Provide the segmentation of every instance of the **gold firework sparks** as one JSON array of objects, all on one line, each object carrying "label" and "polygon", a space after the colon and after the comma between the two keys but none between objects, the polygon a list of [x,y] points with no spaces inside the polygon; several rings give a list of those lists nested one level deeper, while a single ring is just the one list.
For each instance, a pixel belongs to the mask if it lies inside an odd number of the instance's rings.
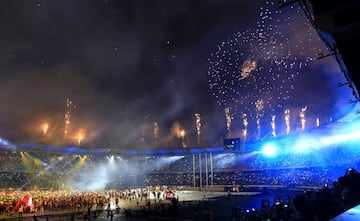
[{"label": "gold firework sparks", "polygon": [[201,115],[199,113],[195,113],[195,123],[197,134],[197,144],[200,145],[200,141],[201,127]]},{"label": "gold firework sparks", "polygon": [[72,102],[68,97],[66,100],[66,109],[65,116],[64,121],[65,119],[65,126],[64,133],[65,137],[69,132],[70,128],[71,112],[71,108]]},{"label": "gold firework sparks", "polygon": [[42,129],[43,135],[46,135],[48,131],[49,127],[49,124],[46,122],[42,124]]},{"label": "gold firework sparks", "polygon": [[256,69],[257,65],[256,61],[253,61],[245,60],[241,66],[241,76],[240,80],[244,79],[248,77],[249,77],[251,72]]},{"label": "gold firework sparks", "polygon": [[153,125],[153,135],[156,140],[158,138],[159,130],[159,126],[157,122],[154,122]]},{"label": "gold firework sparks", "polygon": [[307,106],[306,106],[302,108],[299,114],[300,119],[301,123],[301,130],[305,130],[306,121],[305,117],[306,109],[307,111]]}]

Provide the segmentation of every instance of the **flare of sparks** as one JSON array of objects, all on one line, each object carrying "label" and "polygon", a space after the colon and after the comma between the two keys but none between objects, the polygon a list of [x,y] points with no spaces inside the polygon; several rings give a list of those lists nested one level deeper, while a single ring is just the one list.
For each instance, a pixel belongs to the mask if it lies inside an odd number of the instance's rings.
[{"label": "flare of sparks", "polygon": [[316,120],[316,127],[319,127],[320,125],[320,119],[318,117]]},{"label": "flare of sparks", "polygon": [[226,121],[226,128],[228,132],[228,136],[229,138],[231,133],[230,129],[231,131],[232,116],[230,114],[230,108],[225,108],[224,111],[225,111]]},{"label": "flare of sparks", "polygon": [[263,116],[264,115],[262,111],[263,111],[264,107],[264,101],[262,99],[258,99],[255,103],[256,111],[257,111],[256,116],[256,121],[258,132],[258,139],[260,139],[261,135],[261,119]]},{"label": "flare of sparks", "polygon": [[199,113],[195,113],[195,123],[197,135],[197,143],[200,147],[200,142],[201,126],[201,115]]},{"label": "flare of sparks", "polygon": [[305,117],[306,109],[307,111],[307,106],[306,106],[302,108],[299,114],[301,125],[301,130],[305,130],[306,121]]},{"label": "flare of sparks", "polygon": [[46,121],[43,125],[42,123],[42,129],[43,135],[46,135],[48,131],[49,127],[49,125]]},{"label": "flare of sparks", "polygon": [[272,118],[271,122],[272,134],[273,137],[276,137],[276,120],[275,122],[276,118],[276,115],[272,115],[271,120]]},{"label": "flare of sparks", "polygon": [[159,126],[157,122],[154,122],[153,125],[153,133],[154,139],[158,139],[159,131]]},{"label": "flare of sparks", "polygon": [[81,145],[81,141],[84,140],[85,136],[85,131],[82,129],[80,129],[78,133],[78,138],[77,136],[78,144],[79,145]]},{"label": "flare of sparks", "polygon": [[185,148],[186,148],[185,135],[186,133],[184,129],[183,128],[180,132],[180,134],[182,142],[182,147]]},{"label": "flare of sparks", "polygon": [[284,111],[285,117],[286,133],[287,134],[291,133],[290,132],[290,111],[291,110],[287,109]]},{"label": "flare of sparks", "polygon": [[71,112],[72,101],[68,98],[66,100],[66,105],[65,120],[64,118],[65,122],[64,128],[65,126],[64,132],[65,137],[69,132],[70,128]]},{"label": "flare of sparks", "polygon": [[247,115],[245,114],[243,114],[243,127],[244,125],[243,133],[244,141],[246,141],[247,137],[248,130],[247,132],[248,129],[247,126],[248,128],[248,124]]}]

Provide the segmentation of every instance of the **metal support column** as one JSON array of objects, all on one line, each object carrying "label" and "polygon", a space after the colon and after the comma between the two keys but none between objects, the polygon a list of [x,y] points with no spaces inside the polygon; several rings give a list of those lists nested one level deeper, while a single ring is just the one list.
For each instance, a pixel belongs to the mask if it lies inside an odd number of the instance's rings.
[{"label": "metal support column", "polygon": [[211,180],[211,185],[212,189],[214,185],[214,180],[213,165],[213,160],[212,153],[210,153],[210,166]]},{"label": "metal support column", "polygon": [[196,184],[196,176],[195,161],[195,154],[193,154],[193,186],[195,190]]},{"label": "metal support column", "polygon": [[199,189],[202,190],[202,168],[201,157],[201,153],[199,153]]},{"label": "metal support column", "polygon": [[205,169],[206,175],[205,173],[206,179],[206,188],[208,191],[208,183],[209,185],[208,178],[209,180],[208,171],[208,156],[206,152],[205,154]]}]

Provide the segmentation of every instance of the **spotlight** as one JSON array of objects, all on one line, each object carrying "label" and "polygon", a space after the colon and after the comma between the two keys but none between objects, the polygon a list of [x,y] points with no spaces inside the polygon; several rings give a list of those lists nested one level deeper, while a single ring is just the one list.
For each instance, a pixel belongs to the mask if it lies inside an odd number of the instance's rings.
[{"label": "spotlight", "polygon": [[261,151],[264,156],[271,157],[275,155],[276,153],[276,148],[274,144],[266,144],[262,149],[262,151]]}]

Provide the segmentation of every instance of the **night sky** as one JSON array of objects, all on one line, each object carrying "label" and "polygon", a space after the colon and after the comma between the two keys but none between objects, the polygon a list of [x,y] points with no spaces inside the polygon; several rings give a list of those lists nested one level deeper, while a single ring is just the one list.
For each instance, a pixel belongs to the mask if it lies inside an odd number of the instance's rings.
[{"label": "night sky", "polygon": [[[66,140],[76,139],[77,132],[81,130],[84,134],[84,145],[110,146],[114,148],[145,147],[173,147],[178,145],[180,129],[186,130],[188,146],[196,146],[195,112],[201,114],[202,145],[216,145],[226,132],[226,116],[223,109],[229,108],[234,130],[240,132],[244,114],[249,118],[249,131],[255,131],[257,117],[261,116],[265,135],[273,115],[277,115],[278,131],[282,131],[284,109],[291,109],[295,128],[299,110],[306,106],[309,122],[318,117],[322,123],[328,122],[332,117],[341,116],[350,109],[351,89],[336,86],[345,81],[334,59],[329,57],[320,60],[316,59],[320,53],[329,54],[299,6],[295,4],[278,10],[277,5],[266,1],[213,0],[203,1],[184,0],[168,1],[60,0],[5,0],[0,2],[0,98],[2,102],[0,109],[0,137],[14,143],[29,142],[56,144],[64,142],[65,112],[70,111],[70,133],[66,136]],[[242,68],[250,62],[256,62],[253,68],[243,73]],[[40,126],[48,122],[48,132],[43,134]],[[158,124],[158,138],[154,139],[154,122]],[[256,109],[255,102],[263,102],[261,110]],[[73,103],[66,109],[67,98]]]}]

